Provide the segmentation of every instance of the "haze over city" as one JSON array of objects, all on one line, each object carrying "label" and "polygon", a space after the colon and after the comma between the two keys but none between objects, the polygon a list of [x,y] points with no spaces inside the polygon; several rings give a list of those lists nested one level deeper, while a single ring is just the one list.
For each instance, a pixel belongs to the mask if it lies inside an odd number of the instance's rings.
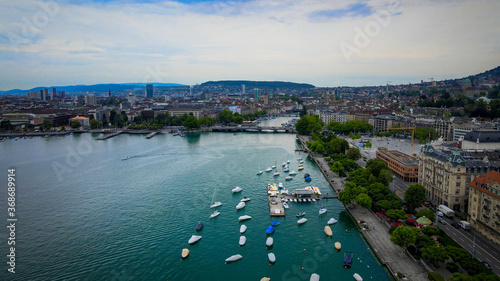
[{"label": "haze over city", "polygon": [[190,85],[210,80],[228,80],[235,79],[302,82],[320,86],[342,86],[383,85],[390,80],[393,84],[426,81],[432,76],[437,80],[462,77],[496,67],[500,64],[499,41],[500,29],[497,16],[500,9],[500,2],[496,0],[474,1],[309,1],[72,1],[28,1],[3,1],[0,5],[2,13],[0,20],[0,90],[25,89],[41,86],[108,83],[142,82],[178,83]]}]

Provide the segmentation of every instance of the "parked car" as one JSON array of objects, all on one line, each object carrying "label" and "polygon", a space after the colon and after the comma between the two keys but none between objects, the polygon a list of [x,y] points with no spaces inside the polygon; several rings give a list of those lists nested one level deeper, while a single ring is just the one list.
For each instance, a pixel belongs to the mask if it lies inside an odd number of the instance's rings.
[{"label": "parked car", "polygon": [[482,261],[483,265],[489,270],[492,270],[492,267],[488,264],[490,263],[485,262],[487,261]]},{"label": "parked car", "polygon": [[424,201],[423,206],[428,207],[430,206],[430,202],[425,202]]},{"label": "parked car", "polygon": [[445,223],[446,225],[446,221],[443,219],[439,219],[439,222],[444,225]]},{"label": "parked car", "polygon": [[459,227],[458,223],[454,222],[453,221],[450,225],[453,227],[458,229],[460,226]]},{"label": "parked car", "polygon": [[440,211],[438,211],[437,214],[439,217],[443,217],[445,215]]}]

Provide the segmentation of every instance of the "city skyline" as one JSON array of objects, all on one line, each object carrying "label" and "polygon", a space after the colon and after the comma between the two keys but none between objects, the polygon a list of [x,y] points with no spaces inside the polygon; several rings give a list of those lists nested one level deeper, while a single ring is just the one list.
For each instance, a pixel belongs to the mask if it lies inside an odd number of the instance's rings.
[{"label": "city skyline", "polygon": [[342,1],[331,3],[320,1],[148,1],[128,1],[124,3],[116,1],[60,1],[54,2],[28,1],[0,4],[4,12],[0,22],[0,67],[5,70],[0,80],[0,91],[18,88],[25,89],[39,86],[136,82],[151,83],[176,83],[189,85],[212,80],[242,80],[289,81],[314,84],[319,87],[383,85],[389,80],[394,84],[416,83],[433,77],[437,80],[458,78],[483,72],[500,65],[500,43],[496,39],[500,33],[496,18],[500,3],[492,0],[443,2],[423,1]]}]

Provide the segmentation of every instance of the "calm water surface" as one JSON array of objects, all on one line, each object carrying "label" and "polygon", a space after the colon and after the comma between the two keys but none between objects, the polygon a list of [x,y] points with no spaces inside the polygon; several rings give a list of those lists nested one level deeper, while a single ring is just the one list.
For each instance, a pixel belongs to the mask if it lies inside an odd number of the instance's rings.
[{"label": "calm water surface", "polygon": [[[158,135],[148,141],[144,135],[123,135],[103,141],[95,141],[97,134],[83,134],[60,137],[7,140],[0,143],[1,167],[1,187],[7,186],[7,168],[15,168],[17,184],[16,274],[7,273],[8,233],[5,229],[0,232],[0,252],[3,258],[0,280],[258,280],[265,276],[275,280],[308,280],[312,272],[320,274],[322,280],[353,280],[352,274],[357,272],[366,280],[391,280],[385,269],[380,265],[339,202],[333,199],[315,203],[292,203],[285,218],[270,218],[265,190],[267,183],[282,182],[290,190],[311,185],[319,187],[325,194],[332,191],[312,160],[305,154],[295,151],[297,144],[295,136],[290,134],[216,133],[205,133],[185,136]],[[305,169],[290,181],[285,183],[281,163],[291,159],[290,170],[297,170],[298,157],[304,158]],[[247,245],[238,247],[240,224],[237,217],[247,214],[253,217],[247,223]],[[281,221],[274,234],[274,248],[268,251],[265,246],[265,228],[274,220]],[[215,198],[223,202],[219,217],[209,220],[209,207],[215,192]],[[354,252],[353,268],[346,270],[342,265],[345,249]],[[333,238],[328,239],[322,230],[331,216],[340,221],[332,226]],[[270,172],[256,176],[257,170],[263,170],[276,163],[282,175],[275,178]],[[0,191],[0,201],[7,226],[7,190]],[[236,211],[235,206],[243,196],[252,198],[243,210]],[[307,223],[297,227],[296,212],[306,212]],[[233,254],[242,254],[243,260],[225,265],[224,260]],[[203,235],[201,241],[190,247],[186,243],[193,234]],[[273,265],[268,265],[267,252],[274,252],[278,261]],[[191,254],[186,260],[179,260],[182,248],[190,248]],[[194,231],[197,221],[205,222],[205,227],[199,234]],[[342,252],[333,252],[333,244],[336,240],[342,243]],[[236,186],[243,187],[243,193],[233,195],[230,190]],[[328,209],[326,216],[318,217],[318,210],[325,205]],[[313,179],[310,184],[304,183],[303,176],[307,171]],[[285,119],[269,120],[268,125],[280,125]],[[123,156],[129,156],[130,160],[120,161]]]}]

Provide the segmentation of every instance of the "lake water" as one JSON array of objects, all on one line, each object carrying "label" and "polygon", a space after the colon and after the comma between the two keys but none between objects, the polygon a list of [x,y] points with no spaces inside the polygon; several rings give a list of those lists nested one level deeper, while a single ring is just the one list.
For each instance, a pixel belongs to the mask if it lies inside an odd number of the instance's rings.
[{"label": "lake water", "polygon": [[[286,218],[270,218],[267,202],[266,184],[283,182],[288,190],[316,185],[323,193],[330,193],[331,189],[314,162],[303,153],[294,151],[298,144],[293,134],[222,133],[199,133],[183,137],[161,134],[147,140],[144,135],[122,135],[103,141],[94,140],[99,134],[81,134],[59,137],[6,140],[0,143],[1,167],[2,172],[0,202],[7,220],[7,168],[16,168],[16,274],[7,273],[8,231],[5,227],[0,233],[0,252],[3,258],[0,280],[259,280],[265,276],[275,280],[308,280],[312,272],[318,273],[322,280],[353,280],[352,276],[356,271],[366,280],[391,280],[389,274],[378,262],[340,202],[334,198],[317,203],[291,203]],[[291,159],[290,170],[297,170],[298,157],[304,158],[305,169],[291,180],[286,182],[280,164]],[[243,223],[248,226],[246,246],[239,247],[239,217],[246,214],[253,218]],[[282,221],[273,235],[274,247],[270,250],[265,247],[267,225],[276,220]],[[221,199],[220,216],[209,221],[210,207],[214,193],[217,200]],[[338,223],[332,226],[333,238],[326,238],[323,229],[330,217],[338,219]],[[354,261],[351,269],[343,269],[343,260],[346,249],[354,253]],[[276,163],[282,175],[275,178],[270,172],[256,176],[257,170],[263,170]],[[243,196],[252,198],[243,210],[236,211],[235,206]],[[297,227],[296,212],[306,212],[307,223]],[[225,265],[224,260],[233,254],[242,254],[243,260]],[[194,233],[203,237],[198,243],[189,247],[187,242]],[[182,248],[190,248],[191,254],[186,260],[180,261]],[[274,252],[277,262],[270,266],[267,257],[268,252]],[[334,252],[332,244],[337,241],[342,242],[342,252]],[[198,221],[204,222],[205,228],[197,234],[194,230]],[[278,125],[287,121],[280,118],[261,125]],[[233,195],[230,190],[238,185],[244,190],[239,194]],[[323,205],[328,208],[327,214],[320,217],[317,212]],[[303,173],[309,173],[313,180],[308,184],[303,181]],[[130,160],[120,161],[126,155]]]}]

